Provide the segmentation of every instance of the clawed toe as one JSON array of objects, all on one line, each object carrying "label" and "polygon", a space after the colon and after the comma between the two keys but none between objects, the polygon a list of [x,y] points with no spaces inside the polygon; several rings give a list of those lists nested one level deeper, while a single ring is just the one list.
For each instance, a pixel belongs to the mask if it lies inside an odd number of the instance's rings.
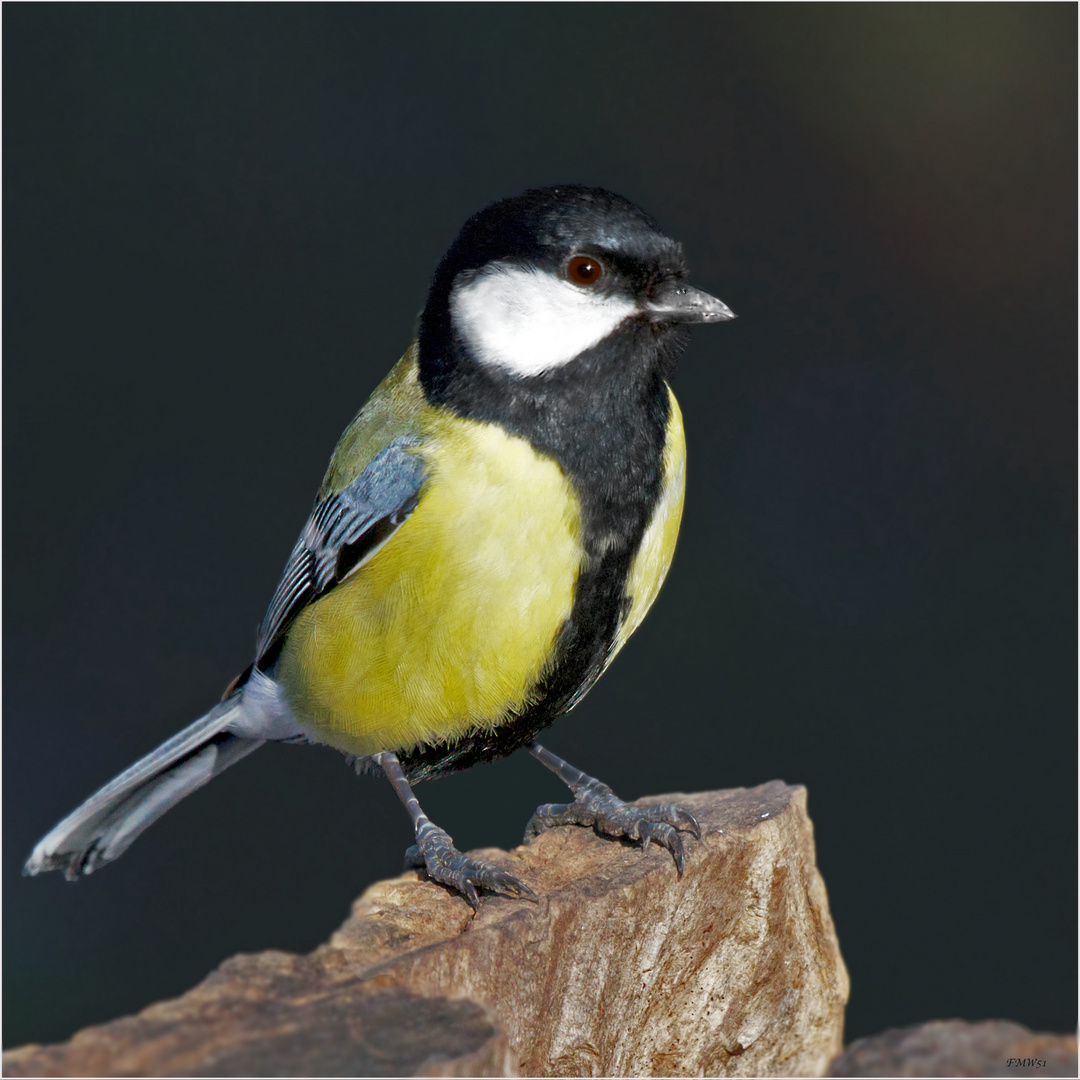
[{"label": "clawed toe", "polygon": [[637,838],[641,840],[643,853],[648,850],[650,843],[654,842],[670,851],[675,862],[678,874],[681,878],[684,871],[685,861],[685,850],[681,834],[676,828],[666,822],[659,822],[647,820],[640,820],[636,825]]},{"label": "clawed toe", "polygon": [[509,873],[474,860],[468,860],[469,864],[476,869],[479,876],[477,881],[483,888],[516,898],[529,900],[535,902],[537,898],[534,892],[524,883]]},{"label": "clawed toe", "polygon": [[700,826],[696,819],[690,812],[675,804],[661,804],[656,806],[645,808],[642,812],[645,816],[644,820],[652,822],[661,822],[673,827],[677,830],[688,832],[698,840],[702,839]]},{"label": "clawed toe", "polygon": [[685,851],[682,832],[688,833],[698,840],[702,839],[700,825],[690,812],[678,805],[666,804],[642,808],[631,806],[616,797],[609,787],[596,780],[575,791],[576,798],[571,804],[547,804],[539,807],[526,826],[525,842],[549,829],[560,825],[573,824],[593,827],[598,834],[641,842],[643,853],[653,842],[670,851],[680,877],[685,868]]},{"label": "clawed toe", "polygon": [[529,887],[511,874],[476,860],[460,855],[460,861],[443,873],[443,867],[427,867],[427,872],[432,878],[461,892],[474,911],[478,910],[481,897],[478,889],[534,902],[538,899]]},{"label": "clawed toe", "polygon": [[544,832],[556,826],[568,824],[580,824],[589,825],[593,824],[593,819],[580,820],[576,813],[578,804],[545,804],[537,808],[527,824],[522,842],[527,843],[532,839]]},{"label": "clawed toe", "polygon": [[507,872],[466,856],[455,848],[449,834],[428,822],[419,830],[416,844],[407,849],[405,856],[407,868],[424,868],[430,878],[461,893],[474,911],[478,909],[481,897],[479,890],[498,893],[516,898],[536,901],[536,896],[528,886]]},{"label": "clawed toe", "polygon": [[670,809],[674,811],[676,820],[669,822],[678,828],[690,832],[696,840],[700,841],[702,835],[700,826],[695,817],[688,811],[681,807],[670,805]]}]

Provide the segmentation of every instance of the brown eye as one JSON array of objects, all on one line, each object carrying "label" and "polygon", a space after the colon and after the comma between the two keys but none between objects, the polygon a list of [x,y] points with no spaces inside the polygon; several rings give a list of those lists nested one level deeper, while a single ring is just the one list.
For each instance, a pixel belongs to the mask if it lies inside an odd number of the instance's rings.
[{"label": "brown eye", "polygon": [[579,255],[570,259],[566,266],[565,277],[573,284],[587,287],[594,286],[600,282],[604,274],[604,268],[602,263],[594,257]]}]

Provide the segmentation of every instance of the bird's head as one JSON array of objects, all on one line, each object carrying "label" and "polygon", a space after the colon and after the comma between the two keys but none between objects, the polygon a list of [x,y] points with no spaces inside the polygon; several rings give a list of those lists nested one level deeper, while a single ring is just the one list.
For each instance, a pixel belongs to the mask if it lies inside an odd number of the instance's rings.
[{"label": "bird's head", "polygon": [[663,339],[672,337],[682,324],[727,321],[735,316],[723,302],[689,285],[683,247],[661,232],[651,217],[626,199],[600,188],[561,185],[529,191],[493,204],[469,219],[443,258],[435,274],[420,324],[420,367],[426,389],[438,397],[453,381],[482,375],[500,382],[538,379],[571,374],[573,367],[608,353],[617,365],[620,342],[637,355],[643,341],[651,341],[656,356],[664,356]]}]

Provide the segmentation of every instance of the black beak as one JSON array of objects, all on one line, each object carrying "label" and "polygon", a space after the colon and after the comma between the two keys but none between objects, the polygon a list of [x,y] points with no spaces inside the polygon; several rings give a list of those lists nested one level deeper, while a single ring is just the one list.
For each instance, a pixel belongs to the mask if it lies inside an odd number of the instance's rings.
[{"label": "black beak", "polygon": [[690,323],[712,323],[732,320],[737,317],[725,303],[701,290],[674,279],[660,285],[644,306],[645,313],[651,320]]}]

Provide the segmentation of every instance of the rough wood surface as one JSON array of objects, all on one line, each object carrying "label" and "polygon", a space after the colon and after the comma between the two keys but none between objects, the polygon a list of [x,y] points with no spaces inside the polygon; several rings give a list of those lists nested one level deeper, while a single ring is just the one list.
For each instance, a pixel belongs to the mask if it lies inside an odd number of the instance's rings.
[{"label": "rough wood surface", "polygon": [[887,1030],[877,1035],[857,1040],[832,1064],[829,1075],[835,1077],[993,1077],[1019,1076],[1077,1077],[1077,1040],[1075,1035],[1035,1033],[1018,1023],[1000,1020],[973,1022],[946,1020]]},{"label": "rough wood surface", "polygon": [[152,1006],[133,1017],[85,1030],[63,1045],[22,1047],[4,1054],[4,1075],[515,1075],[823,1075],[842,1047],[842,1021],[849,985],[817,867],[804,790],[775,781],[756,788],[645,800],[682,802],[696,814],[706,834],[700,843],[689,842],[686,875],[679,880],[669,853],[601,839],[588,829],[557,829],[510,853],[486,849],[481,855],[523,879],[541,896],[538,904],[487,897],[475,919],[462,899],[414,872],[373,885],[355,903],[351,917],[326,944],[307,957],[274,952],[232,959],[183,997]]}]

